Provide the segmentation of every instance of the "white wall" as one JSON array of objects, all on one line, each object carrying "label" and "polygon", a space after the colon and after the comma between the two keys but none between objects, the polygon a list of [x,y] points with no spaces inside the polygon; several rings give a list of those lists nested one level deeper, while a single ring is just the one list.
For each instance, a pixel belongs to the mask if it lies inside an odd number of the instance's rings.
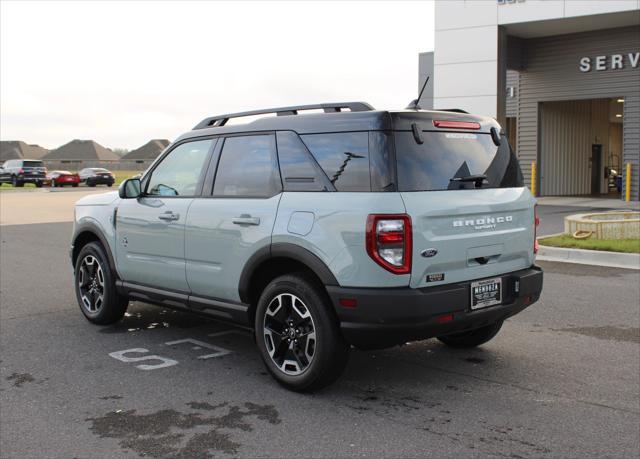
[{"label": "white wall", "polygon": [[460,108],[471,112],[496,116],[497,40],[497,13],[495,0],[479,0],[475,1],[454,0],[450,1],[436,1],[435,6],[435,42],[434,65],[434,108]]},{"label": "white wall", "polygon": [[459,108],[476,113],[496,117],[497,111],[498,26],[519,23],[625,11],[640,8],[640,0],[506,0],[500,5],[497,0],[438,0],[435,4],[434,98],[434,108]]}]

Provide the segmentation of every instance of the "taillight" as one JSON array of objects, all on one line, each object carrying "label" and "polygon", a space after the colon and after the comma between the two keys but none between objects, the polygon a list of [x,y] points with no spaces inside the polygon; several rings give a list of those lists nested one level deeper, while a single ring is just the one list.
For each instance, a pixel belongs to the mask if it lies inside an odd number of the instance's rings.
[{"label": "taillight", "polygon": [[395,274],[407,274],[411,272],[412,241],[412,233],[411,220],[409,216],[405,214],[372,214],[368,216],[366,230],[366,242],[367,252],[372,259],[385,269]]},{"label": "taillight", "polygon": [[434,127],[439,128],[464,129],[468,129],[477,130],[481,128],[481,124],[477,122],[457,121],[433,120]]},{"label": "taillight", "polygon": [[534,246],[533,248],[534,254],[537,254],[539,249],[539,244],[537,238],[537,228],[540,224],[540,220],[537,213],[537,204],[535,204],[534,207]]}]

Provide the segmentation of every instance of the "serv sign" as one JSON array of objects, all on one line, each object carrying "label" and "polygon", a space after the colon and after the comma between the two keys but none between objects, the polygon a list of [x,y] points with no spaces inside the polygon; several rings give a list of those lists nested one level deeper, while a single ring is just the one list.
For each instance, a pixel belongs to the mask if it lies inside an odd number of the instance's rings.
[{"label": "serv sign", "polygon": [[631,52],[624,54],[601,55],[592,58],[587,56],[581,58],[579,67],[581,72],[590,72],[593,68],[597,71],[612,70],[624,69],[627,65],[633,68],[637,68],[640,60],[640,52]]}]

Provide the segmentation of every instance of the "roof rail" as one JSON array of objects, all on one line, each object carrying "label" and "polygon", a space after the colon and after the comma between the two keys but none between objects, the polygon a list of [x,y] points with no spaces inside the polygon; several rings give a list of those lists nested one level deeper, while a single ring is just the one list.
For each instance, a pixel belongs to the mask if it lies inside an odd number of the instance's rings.
[{"label": "roof rail", "polygon": [[452,112],[468,114],[469,112],[466,111],[461,109],[455,108],[451,108],[453,109],[436,109],[433,111],[439,111]]},{"label": "roof rail", "polygon": [[340,102],[338,103],[329,103],[306,105],[293,106],[249,111],[220,115],[206,118],[196,125],[193,130],[203,129],[210,127],[220,127],[225,125],[229,119],[241,117],[275,113],[278,116],[297,115],[299,111],[317,109],[322,109],[326,113],[330,113],[341,112],[344,108],[352,112],[375,110],[372,106],[364,102]]}]

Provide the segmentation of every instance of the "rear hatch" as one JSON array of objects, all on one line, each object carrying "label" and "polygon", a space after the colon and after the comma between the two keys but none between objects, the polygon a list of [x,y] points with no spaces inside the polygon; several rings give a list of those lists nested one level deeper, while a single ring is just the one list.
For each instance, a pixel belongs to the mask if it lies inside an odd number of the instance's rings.
[{"label": "rear hatch", "polygon": [[[398,186],[408,214],[412,221],[413,239],[411,287],[417,288],[492,277],[530,267],[534,261],[534,199],[525,187],[517,159],[510,148],[507,139],[499,134],[496,122],[470,117],[455,116],[452,123],[437,123],[438,119],[421,120],[410,130],[398,130],[394,132],[396,151]],[[497,129],[491,134],[492,127]]]}]

